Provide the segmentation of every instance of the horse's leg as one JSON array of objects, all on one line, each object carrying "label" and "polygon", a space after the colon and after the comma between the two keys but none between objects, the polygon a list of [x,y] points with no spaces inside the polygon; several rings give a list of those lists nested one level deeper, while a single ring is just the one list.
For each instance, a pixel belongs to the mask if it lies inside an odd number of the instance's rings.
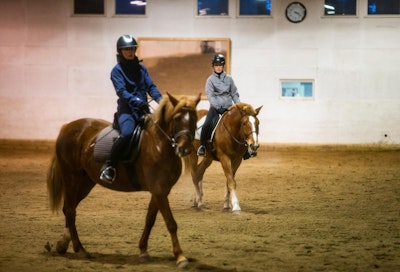
[{"label": "horse's leg", "polygon": [[154,199],[157,204],[158,208],[161,213],[163,217],[171,237],[174,255],[176,259],[176,263],[178,267],[182,268],[187,266],[188,260],[184,257],[183,252],[180,246],[177,234],[177,224],[173,216],[169,203],[167,195],[161,194],[162,195],[153,196],[152,199]]},{"label": "horse's leg", "polygon": [[200,208],[202,205],[202,200],[203,194],[202,190],[201,183],[197,178],[198,167],[197,162],[198,164],[198,156],[194,153],[197,151],[193,151],[188,157],[189,157],[190,168],[192,181],[195,188],[195,195],[193,201],[193,207],[196,208]]},{"label": "horse's leg", "polygon": [[63,236],[62,240],[58,241],[57,246],[57,251],[62,254],[66,252],[68,247],[69,242],[68,240],[72,241],[74,252],[78,253],[79,256],[86,258],[90,256],[83,247],[79,239],[75,224],[76,220],[76,208],[80,202],[82,200],[87,196],[95,184],[86,178],[80,178],[75,176],[69,179],[65,179],[65,197],[64,201],[63,212],[65,216],[66,222],[66,229]]},{"label": "horse's leg", "polygon": [[224,201],[223,208],[224,210],[228,210],[231,209],[230,196],[230,192],[228,186],[228,185],[226,182],[225,188],[225,192]]},{"label": "horse's leg", "polygon": [[145,226],[139,243],[140,255],[139,257],[141,261],[146,262],[150,259],[150,257],[147,251],[148,247],[148,240],[152,229],[155,223],[156,218],[158,211],[157,203],[155,201],[153,196],[152,196],[148,206],[148,209],[146,217]]},{"label": "horse's leg", "polygon": [[227,180],[226,185],[226,189],[224,201],[224,209],[228,209],[231,207],[233,212],[240,212],[241,209],[239,203],[236,193],[236,182],[234,178],[237,169],[240,164],[234,163],[226,156],[221,156],[220,161]]},{"label": "horse's leg", "polygon": [[205,171],[212,163],[212,159],[207,158],[203,158],[199,165],[198,163],[197,165],[198,159],[197,161],[198,158],[196,154],[195,157],[196,158],[192,163],[191,161],[192,176],[192,180],[195,188],[196,194],[194,201],[193,200],[194,207],[201,208],[203,205],[203,191],[202,187],[203,183],[203,178]]}]

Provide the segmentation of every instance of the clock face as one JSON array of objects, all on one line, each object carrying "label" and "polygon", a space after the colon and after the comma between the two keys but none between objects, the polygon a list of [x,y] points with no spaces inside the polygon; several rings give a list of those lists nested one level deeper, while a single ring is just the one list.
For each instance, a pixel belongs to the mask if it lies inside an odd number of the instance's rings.
[{"label": "clock face", "polygon": [[306,9],[304,5],[302,3],[298,2],[293,2],[289,4],[286,9],[286,16],[289,21],[293,23],[298,23],[304,20],[306,16]]}]

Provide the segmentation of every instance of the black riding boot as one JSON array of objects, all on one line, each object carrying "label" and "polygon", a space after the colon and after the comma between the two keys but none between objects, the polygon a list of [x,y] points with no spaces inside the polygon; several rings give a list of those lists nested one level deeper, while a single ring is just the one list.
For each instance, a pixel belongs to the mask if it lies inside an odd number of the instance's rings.
[{"label": "black riding boot", "polygon": [[101,172],[100,179],[105,182],[112,184],[116,177],[116,167],[118,162],[121,157],[121,156],[127,147],[128,143],[129,143],[130,137],[123,137],[119,136],[114,142],[111,150],[110,159],[105,162],[101,170]]},{"label": "black riding boot", "polygon": [[203,125],[200,137],[200,145],[197,151],[197,155],[200,156],[205,156],[206,150],[206,143],[207,141],[210,137],[211,124],[211,120],[207,120],[207,119],[211,119],[207,116],[205,121]]}]

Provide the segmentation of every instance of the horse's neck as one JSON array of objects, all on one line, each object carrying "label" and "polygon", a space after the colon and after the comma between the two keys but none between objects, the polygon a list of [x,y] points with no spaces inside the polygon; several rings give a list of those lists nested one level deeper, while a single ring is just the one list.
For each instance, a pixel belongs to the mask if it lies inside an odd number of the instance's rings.
[{"label": "horse's neck", "polygon": [[170,156],[169,152],[173,153],[173,149],[171,148],[172,142],[171,144],[170,134],[168,130],[166,125],[162,125],[155,123],[152,124],[152,125],[147,128],[146,129],[147,134],[146,136],[148,139],[152,146],[148,146],[144,145],[144,148],[150,148],[154,147],[157,150],[163,150],[160,153]]},{"label": "horse's neck", "polygon": [[233,108],[231,113],[229,114],[225,114],[225,118],[226,120],[225,122],[229,129],[230,129],[231,133],[236,133],[234,134],[240,133],[241,129],[241,113],[239,109],[235,108]]}]

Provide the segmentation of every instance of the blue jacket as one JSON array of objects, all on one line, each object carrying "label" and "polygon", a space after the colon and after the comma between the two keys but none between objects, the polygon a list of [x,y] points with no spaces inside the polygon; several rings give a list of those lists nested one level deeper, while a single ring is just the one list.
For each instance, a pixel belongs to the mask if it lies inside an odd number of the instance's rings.
[{"label": "blue jacket", "polygon": [[118,104],[118,108],[117,110],[119,114],[124,113],[129,113],[135,115],[141,115],[139,109],[145,102],[147,106],[147,93],[158,103],[162,99],[162,95],[154,83],[150,76],[146,67],[140,62],[141,79],[139,84],[137,85],[134,81],[129,79],[122,69],[121,65],[119,63],[114,66],[111,72],[111,80],[114,86],[117,96],[119,97],[117,102]]}]

